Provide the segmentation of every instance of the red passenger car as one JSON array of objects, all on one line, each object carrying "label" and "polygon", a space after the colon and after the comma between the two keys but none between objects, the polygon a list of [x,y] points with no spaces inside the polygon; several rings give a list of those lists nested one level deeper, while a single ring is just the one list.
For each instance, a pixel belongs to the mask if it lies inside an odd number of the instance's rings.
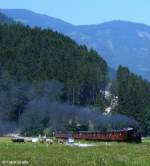
[{"label": "red passenger car", "polygon": [[90,132],[92,131],[80,131],[71,133],[67,133],[57,132],[55,135],[56,138],[67,139],[71,136],[72,137],[75,139],[91,140],[104,141],[110,141],[127,142],[135,142],[140,143],[141,141],[141,134],[137,132],[137,131],[132,128],[128,128],[126,129],[121,130],[106,132],[94,131]]}]

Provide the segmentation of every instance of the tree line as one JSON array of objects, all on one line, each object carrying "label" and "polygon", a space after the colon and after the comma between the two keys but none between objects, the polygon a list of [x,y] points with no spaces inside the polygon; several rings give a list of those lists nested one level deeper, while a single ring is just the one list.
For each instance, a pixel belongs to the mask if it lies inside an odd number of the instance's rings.
[{"label": "tree line", "polygon": [[133,118],[137,121],[139,122],[141,130],[144,134],[150,134],[150,83],[142,78],[142,77],[132,73],[132,71],[131,73],[127,67],[125,67],[119,66],[117,73],[117,85],[118,105],[117,109],[114,111],[116,111],[122,114]]}]

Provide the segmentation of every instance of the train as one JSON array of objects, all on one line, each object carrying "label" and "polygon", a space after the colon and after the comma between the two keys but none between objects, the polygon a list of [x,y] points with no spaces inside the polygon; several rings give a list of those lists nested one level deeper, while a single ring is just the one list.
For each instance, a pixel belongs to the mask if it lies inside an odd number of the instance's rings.
[{"label": "train", "polygon": [[132,128],[126,128],[126,129],[111,131],[107,132],[95,131],[85,131],[69,132],[57,132],[55,133],[55,137],[58,139],[64,139],[64,140],[69,138],[70,137],[71,137],[78,140],[80,139],[84,140],[101,141],[111,141],[124,142],[128,142],[141,143],[141,134],[136,129]]}]

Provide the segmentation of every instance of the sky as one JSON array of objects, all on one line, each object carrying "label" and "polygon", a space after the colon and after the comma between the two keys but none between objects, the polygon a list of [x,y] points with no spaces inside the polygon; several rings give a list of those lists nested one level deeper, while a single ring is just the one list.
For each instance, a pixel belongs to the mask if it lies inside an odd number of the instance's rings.
[{"label": "sky", "polygon": [[96,24],[108,21],[115,20],[120,20],[136,22],[143,23],[150,25],[150,0],[0,0],[0,8],[17,9],[26,9],[31,10],[38,13],[46,14],[53,17],[59,18],[72,24],[79,25]]}]

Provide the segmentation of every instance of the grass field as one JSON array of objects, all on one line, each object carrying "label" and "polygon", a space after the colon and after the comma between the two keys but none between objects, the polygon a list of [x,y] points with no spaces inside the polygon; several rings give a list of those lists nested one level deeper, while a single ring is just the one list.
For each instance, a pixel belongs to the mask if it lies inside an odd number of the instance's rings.
[{"label": "grass field", "polygon": [[50,145],[42,144],[38,144],[35,148],[32,143],[19,144],[10,142],[10,139],[4,138],[0,138],[0,165],[20,165],[19,162],[22,161],[22,162],[27,161],[28,163],[21,164],[23,165],[44,166],[150,166],[150,139],[145,139],[143,143],[141,144],[114,143],[111,143],[111,145],[107,145],[104,143],[97,143],[98,146],[85,148],[73,147],[57,144]]}]

